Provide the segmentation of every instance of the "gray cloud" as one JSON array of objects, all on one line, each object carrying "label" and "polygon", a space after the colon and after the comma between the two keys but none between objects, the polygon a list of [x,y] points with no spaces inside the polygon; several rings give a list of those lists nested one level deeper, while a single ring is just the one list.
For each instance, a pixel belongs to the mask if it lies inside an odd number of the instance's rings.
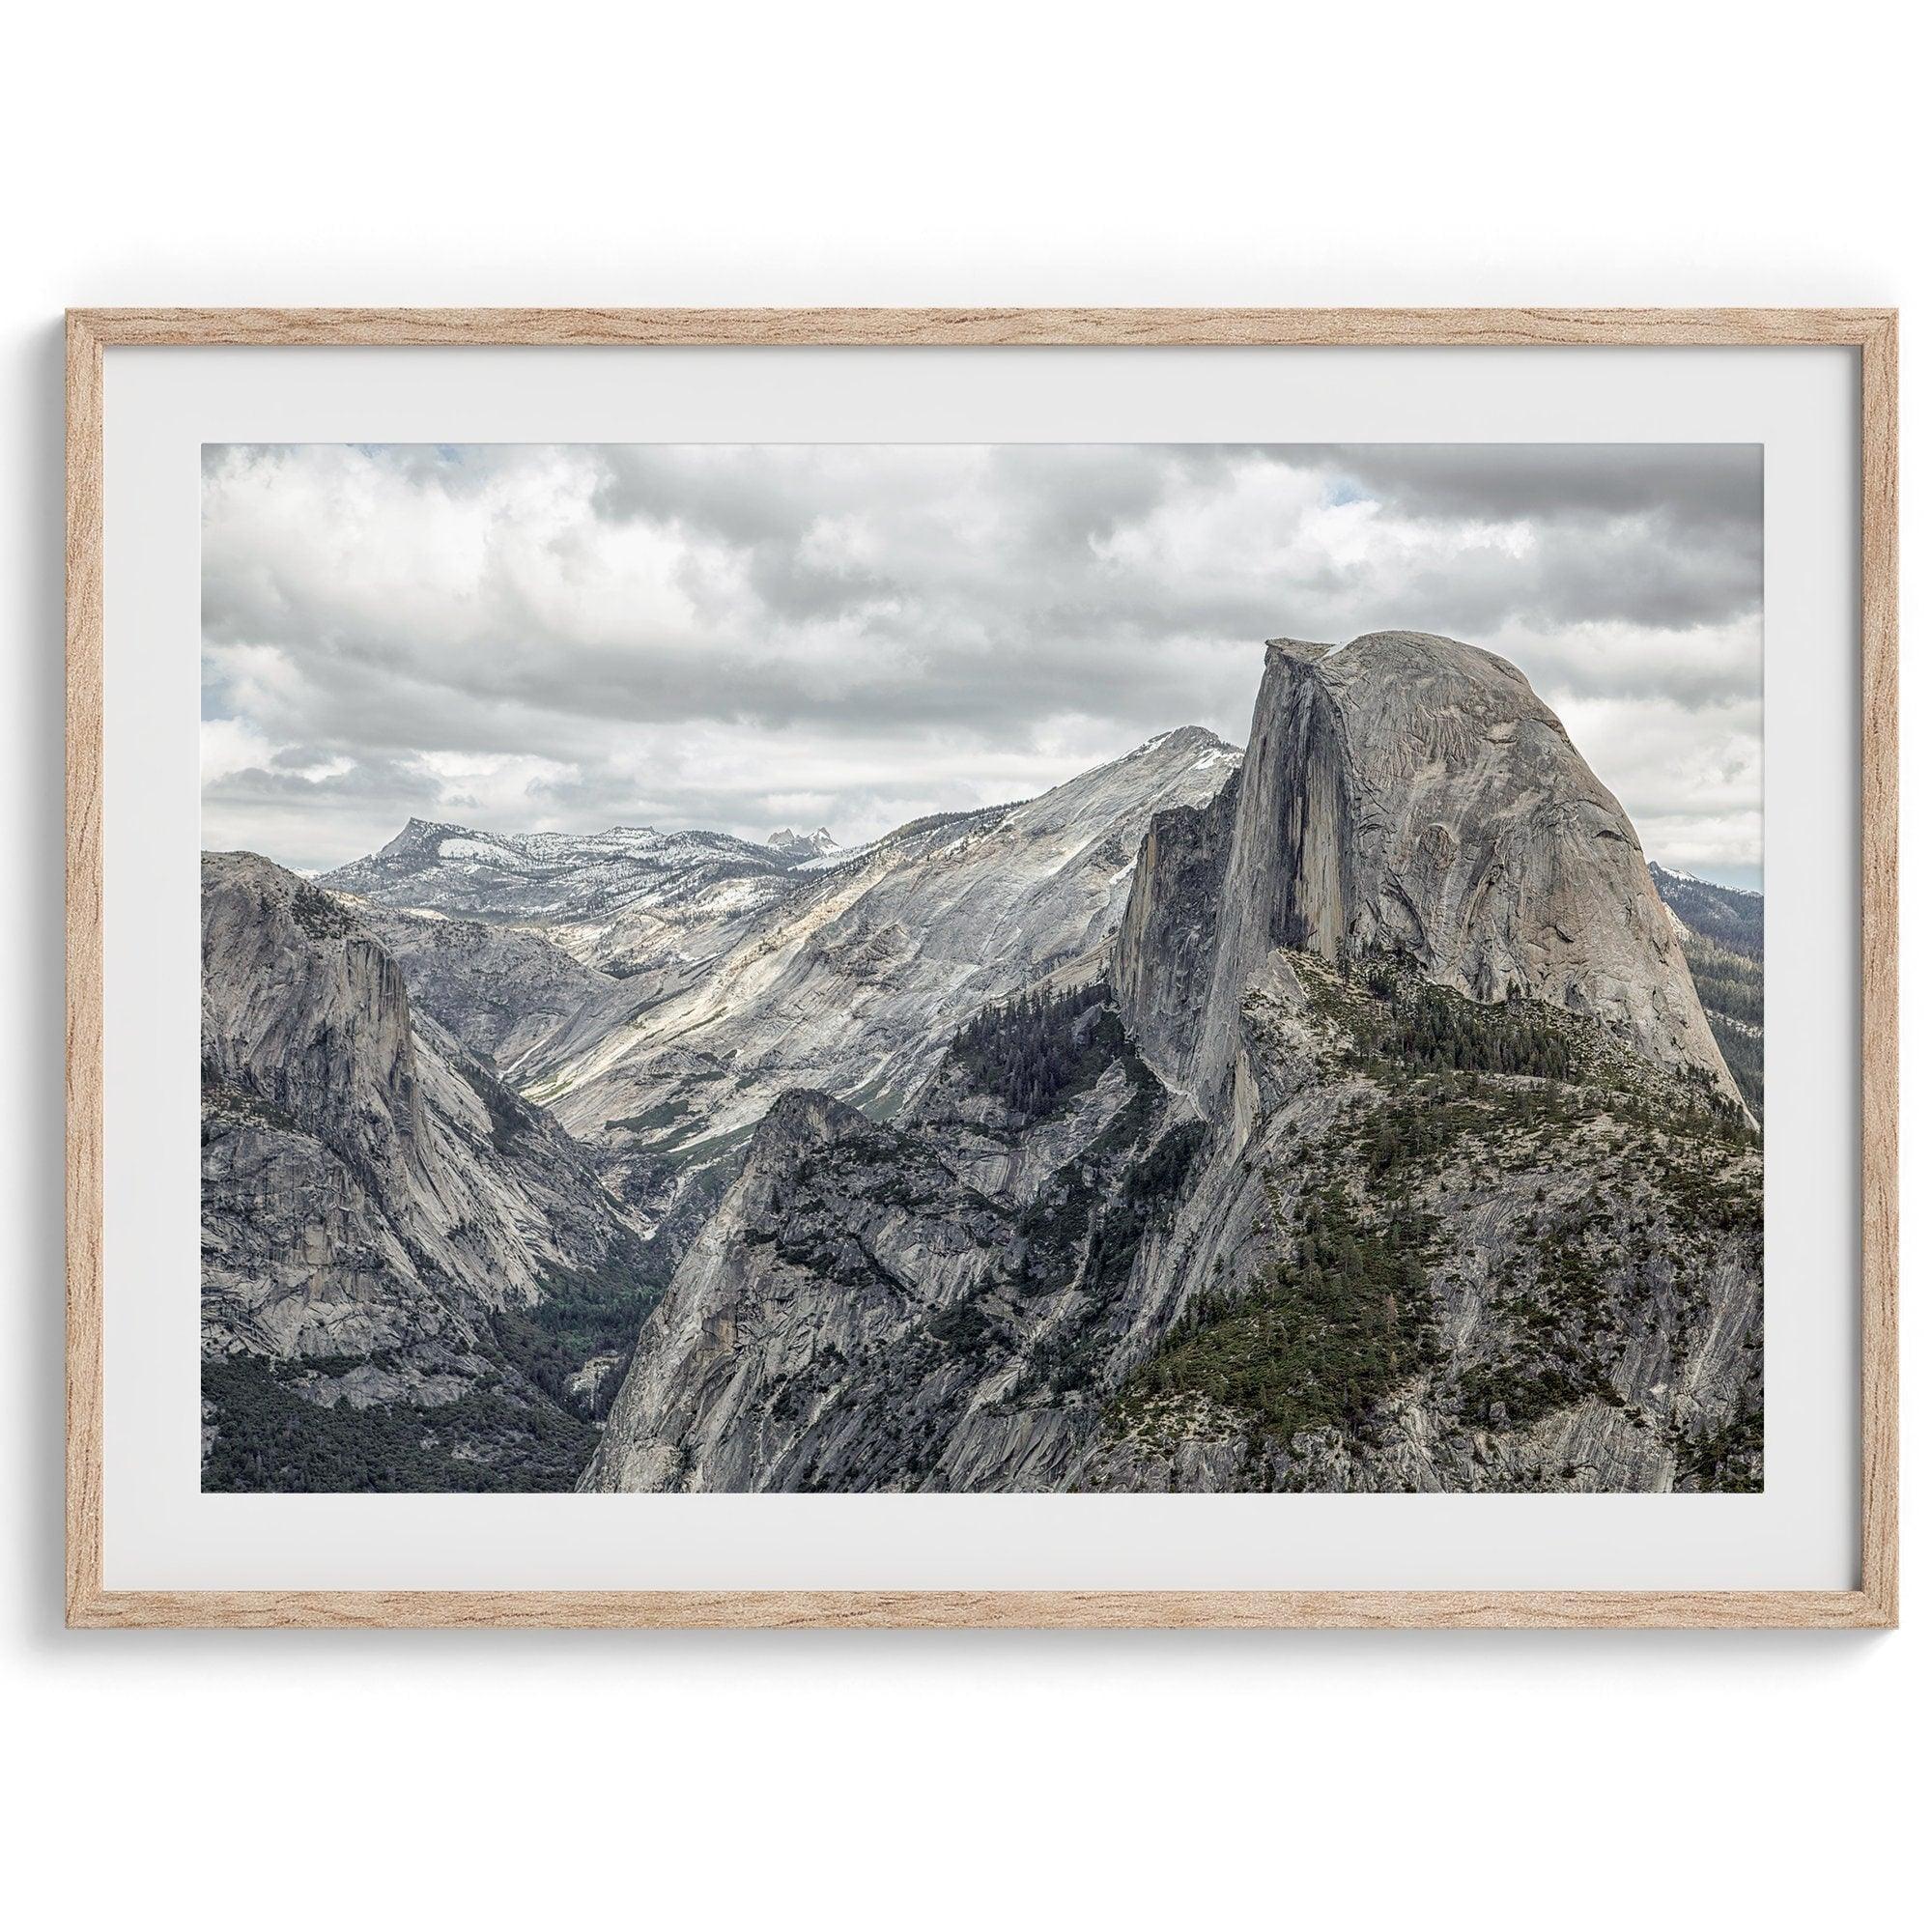
[{"label": "gray cloud", "polygon": [[1762,480],[1761,446],[1753,444],[1628,444],[1311,445],[1293,451],[1292,460],[1333,469],[1377,497],[1418,518],[1483,520],[1642,517],[1689,526],[1727,526],[1754,551],[1761,525]]},{"label": "gray cloud", "polygon": [[[1756,773],[1726,764],[1721,801],[1690,804],[1700,745],[1755,744],[1761,590],[1759,451],[1736,446],[382,446],[211,447],[204,461],[204,836],[315,867],[354,856],[423,810],[507,828],[591,829],[612,822],[708,823],[750,834],[808,814],[853,840],[920,811],[1021,795],[1180,722],[1243,737],[1265,636],[1334,637],[1395,626],[1448,632],[1510,654],[1565,719],[1670,864],[1754,862]],[[1682,746],[1666,762],[1639,757],[1641,744]],[[1618,721],[1592,743],[1591,719]]]}]

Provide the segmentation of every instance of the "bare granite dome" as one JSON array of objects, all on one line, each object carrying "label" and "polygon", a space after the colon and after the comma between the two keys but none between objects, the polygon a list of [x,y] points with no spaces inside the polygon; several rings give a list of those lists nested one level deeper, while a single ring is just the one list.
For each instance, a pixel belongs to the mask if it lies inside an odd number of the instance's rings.
[{"label": "bare granite dome", "polygon": [[[1441,636],[1380,631],[1337,646],[1288,639],[1270,640],[1247,753],[1228,796],[1192,817],[1167,812],[1154,822],[1123,926],[1118,967],[1123,996],[1145,1041],[1174,1074],[1205,1093],[1231,1077],[1236,1018],[1246,987],[1278,950],[1315,952],[1330,962],[1388,952],[1413,961],[1427,978],[1487,1004],[1521,996],[1596,1017],[1661,1067],[1692,1070],[1723,1098],[1738,1098],[1629,819],[1518,669],[1497,656]],[[1189,979],[1177,982],[1173,969],[1185,957]]]}]

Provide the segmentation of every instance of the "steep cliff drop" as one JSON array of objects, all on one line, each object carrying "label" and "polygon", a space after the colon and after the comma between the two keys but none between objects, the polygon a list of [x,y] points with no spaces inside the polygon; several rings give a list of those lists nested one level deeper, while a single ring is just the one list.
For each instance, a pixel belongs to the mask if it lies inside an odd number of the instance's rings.
[{"label": "steep cliff drop", "polygon": [[1151,816],[1113,946],[980,1011],[886,1129],[808,1094],[780,1101],[650,1321],[586,1481],[587,1488],[1601,1490],[1753,1488],[1761,1483],[1761,1156],[1628,820],[1513,667],[1452,639],[1387,632],[1341,645],[1270,644],[1250,746],[1225,787]]},{"label": "steep cliff drop", "polygon": [[[1270,641],[1247,755],[1230,792],[1197,814],[1166,813],[1136,876],[1115,966],[1125,1016],[1162,1075],[1209,1096],[1232,1078],[1236,1026],[1245,988],[1277,952],[1311,954],[1329,964],[1381,954],[1407,960],[1429,980],[1486,1005],[1520,996],[1591,1016],[1651,1062],[1735,1104],[1739,1099],[1629,820],[1515,667],[1451,639],[1380,632],[1336,647],[1287,639]],[[1176,1005],[1180,985],[1199,1007],[1180,1025]],[[1239,890],[1208,896],[1200,881],[1239,881]],[[1188,850],[1185,878],[1161,845]]]},{"label": "steep cliff drop", "polygon": [[649,1297],[641,1243],[569,1136],[412,1004],[401,969],[372,929],[345,902],[251,853],[204,854],[202,945],[202,1301],[205,1480],[210,1487],[263,1489],[559,1488],[574,1480],[591,1444],[590,1405],[569,1387],[605,1335],[614,1369]]}]

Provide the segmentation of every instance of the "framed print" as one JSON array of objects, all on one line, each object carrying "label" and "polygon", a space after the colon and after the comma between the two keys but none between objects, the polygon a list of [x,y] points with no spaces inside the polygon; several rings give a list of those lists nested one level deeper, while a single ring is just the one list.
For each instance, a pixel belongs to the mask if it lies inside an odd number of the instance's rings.
[{"label": "framed print", "polygon": [[1888,311],[234,311],[76,312],[69,318],[69,1621],[78,1625],[1885,1625],[1896,1622],[1895,318]]}]

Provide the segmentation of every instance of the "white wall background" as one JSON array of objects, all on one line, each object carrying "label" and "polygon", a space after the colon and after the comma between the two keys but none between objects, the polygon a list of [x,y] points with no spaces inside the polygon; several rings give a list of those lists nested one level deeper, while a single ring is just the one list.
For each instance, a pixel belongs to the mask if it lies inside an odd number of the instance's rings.
[{"label": "white wall background", "polygon": [[[279,1926],[582,1922],[1084,1925],[1235,1921],[1766,1925],[1885,1911],[1874,1889],[1903,1887],[1923,1820],[1904,1787],[1921,1762],[1932,1648],[1921,1626],[1894,1635],[511,1635],[69,1634],[60,1628],[60,334],[64,304],[203,302],[1883,302],[1932,313],[1922,217],[1907,185],[1926,157],[1902,10],[1855,5],[1780,22],[1765,8],[1386,5],[1308,13],[1220,5],[427,8],[34,8],[11,29],[0,437],[1,718],[0,800],[18,914],[0,954],[0,1010],[11,1016],[0,1215],[14,1256],[0,1299],[0,1447],[7,1571],[0,1634],[10,1892],[31,1923],[256,1916]],[[1907,647],[1907,979],[1924,939],[1925,695]],[[1926,1028],[1908,1014],[1907,1198],[1924,1157]],[[1922,1381],[1925,1215],[1907,1218],[1908,1383]],[[1907,567],[1925,529],[1915,486],[1924,411],[1907,364]],[[1926,1534],[1923,1436],[1907,1422],[1907,1551]]]}]

